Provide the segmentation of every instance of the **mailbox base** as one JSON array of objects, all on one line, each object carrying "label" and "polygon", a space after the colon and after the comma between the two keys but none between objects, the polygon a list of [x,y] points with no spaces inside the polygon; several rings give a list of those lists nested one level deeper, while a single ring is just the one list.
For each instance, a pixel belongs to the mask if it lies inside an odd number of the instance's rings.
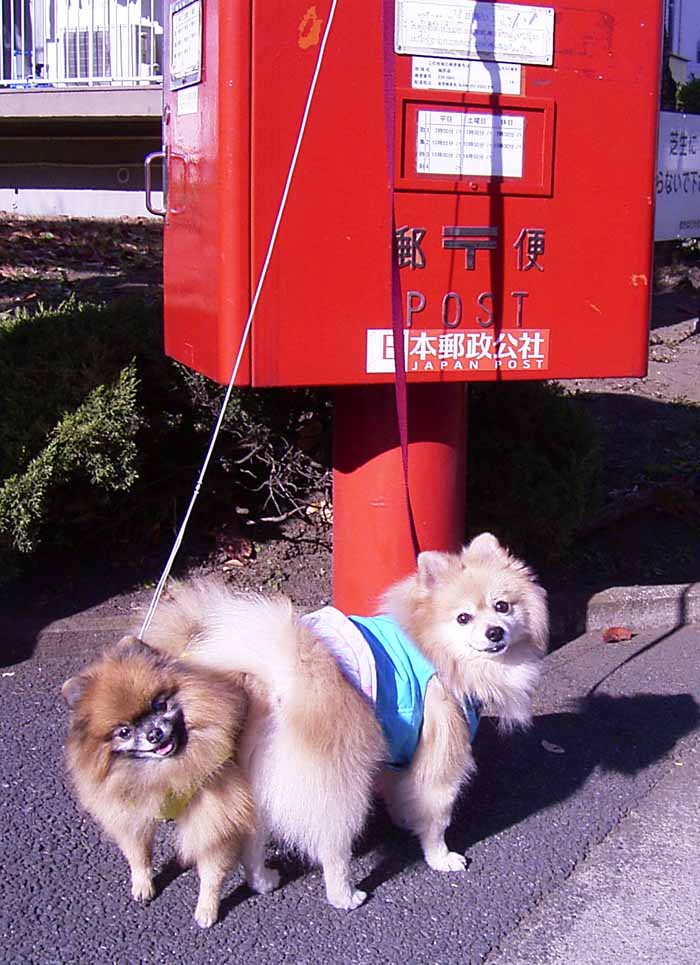
[{"label": "mailbox base", "polygon": [[[394,386],[377,385],[337,389],[335,397],[333,476],[334,514],[333,576],[334,605],[347,613],[369,613],[375,610],[379,594],[393,582],[411,573],[416,563],[410,527],[399,437]],[[462,383],[409,385],[407,389],[409,485],[419,549],[457,550],[464,542],[466,501],[466,385]]]}]

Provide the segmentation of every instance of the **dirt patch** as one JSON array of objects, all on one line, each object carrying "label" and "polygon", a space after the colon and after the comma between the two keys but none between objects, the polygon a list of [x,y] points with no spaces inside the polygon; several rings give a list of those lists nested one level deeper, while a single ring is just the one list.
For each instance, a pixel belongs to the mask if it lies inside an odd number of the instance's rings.
[{"label": "dirt patch", "polygon": [[139,291],[160,289],[162,285],[162,225],[146,219],[127,219],[109,222],[62,217],[49,220],[30,218],[4,218],[0,213],[0,312],[41,302],[48,307],[73,296],[79,300],[98,301]]}]

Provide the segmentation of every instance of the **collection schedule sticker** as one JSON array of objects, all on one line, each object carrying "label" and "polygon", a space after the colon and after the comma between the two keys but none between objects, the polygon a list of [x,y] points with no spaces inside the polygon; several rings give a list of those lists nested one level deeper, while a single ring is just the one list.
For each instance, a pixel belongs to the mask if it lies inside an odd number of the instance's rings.
[{"label": "collection schedule sticker", "polygon": [[170,62],[171,88],[176,89],[200,82],[202,65],[202,0],[178,0],[171,9]]},{"label": "collection schedule sticker", "polygon": [[552,65],[553,59],[554,8],[485,2],[481,0],[396,0],[395,51],[400,54],[412,54],[528,64]]},{"label": "collection schedule sticker", "polygon": [[417,114],[416,173],[423,174],[465,176],[497,176],[519,178],[523,176],[523,161],[525,120],[524,116],[449,111],[419,110]]}]

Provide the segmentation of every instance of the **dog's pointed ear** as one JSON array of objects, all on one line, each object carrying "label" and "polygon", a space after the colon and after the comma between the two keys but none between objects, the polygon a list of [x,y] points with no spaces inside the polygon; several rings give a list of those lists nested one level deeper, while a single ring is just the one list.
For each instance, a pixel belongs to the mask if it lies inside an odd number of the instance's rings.
[{"label": "dog's pointed ear", "polygon": [[88,674],[79,674],[67,680],[62,684],[61,692],[64,700],[69,708],[73,709],[84,693],[89,680]]},{"label": "dog's pointed ear", "polygon": [[504,552],[506,552],[498,540],[492,533],[484,532],[475,537],[468,545],[463,548],[461,556],[462,560],[469,559],[473,560],[477,558],[486,559],[498,555],[502,556]]},{"label": "dog's pointed ear", "polygon": [[417,563],[417,572],[419,583],[429,589],[444,580],[448,573],[450,568],[451,559],[450,555],[439,551],[424,551],[418,554]]}]

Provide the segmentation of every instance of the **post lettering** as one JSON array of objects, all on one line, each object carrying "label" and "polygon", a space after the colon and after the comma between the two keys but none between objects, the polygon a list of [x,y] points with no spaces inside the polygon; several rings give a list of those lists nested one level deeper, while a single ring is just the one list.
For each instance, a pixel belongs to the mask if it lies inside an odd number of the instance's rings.
[{"label": "post lettering", "polygon": [[[448,328],[457,328],[461,324],[462,314],[462,301],[460,295],[454,291],[450,291],[445,294],[442,301],[442,321],[444,326]],[[450,302],[454,302],[454,316],[450,321]]]},{"label": "post lettering", "polygon": [[410,329],[412,326],[413,315],[422,312],[426,306],[426,299],[424,294],[419,291],[408,291],[406,294],[406,327]]},{"label": "post lettering", "polygon": [[[493,324],[493,317],[494,313],[493,308],[493,293],[489,292],[483,292],[478,295],[477,300],[479,306],[485,310],[489,315],[485,318],[478,314],[475,317],[476,322],[480,327],[485,328],[491,327]],[[487,298],[491,304],[490,306],[486,304]]]}]

